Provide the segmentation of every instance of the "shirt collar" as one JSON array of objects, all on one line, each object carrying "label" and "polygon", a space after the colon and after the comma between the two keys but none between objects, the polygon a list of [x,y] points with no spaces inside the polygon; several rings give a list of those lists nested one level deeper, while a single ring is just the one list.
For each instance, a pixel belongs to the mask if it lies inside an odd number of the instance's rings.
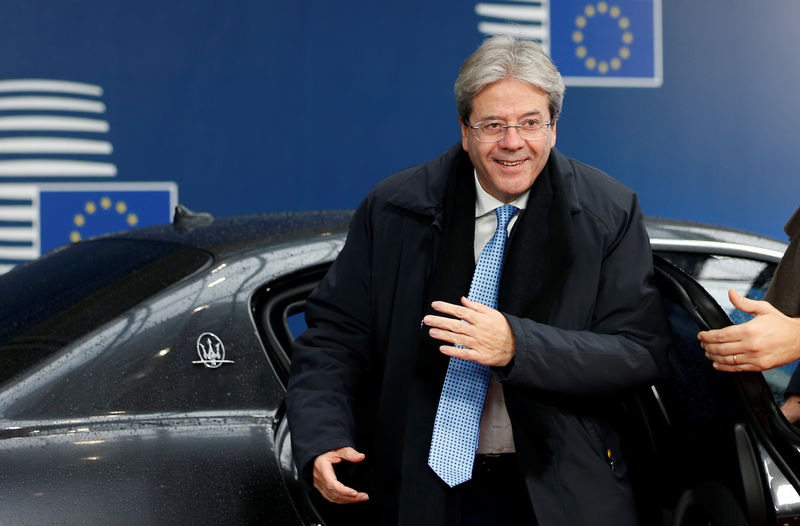
[{"label": "shirt collar", "polygon": [[[488,193],[481,186],[477,176],[477,172],[474,170],[474,175],[476,191],[476,196],[475,217],[481,217],[491,212],[496,208],[505,204]],[[530,188],[510,203],[519,209],[523,211],[526,207],[529,195]]]}]

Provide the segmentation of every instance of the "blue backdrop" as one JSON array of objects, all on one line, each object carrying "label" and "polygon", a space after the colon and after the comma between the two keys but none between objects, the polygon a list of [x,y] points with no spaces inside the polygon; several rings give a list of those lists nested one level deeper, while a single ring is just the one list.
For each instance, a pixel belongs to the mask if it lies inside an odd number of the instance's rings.
[{"label": "blue backdrop", "polygon": [[[483,31],[510,21],[519,29],[543,36],[570,81],[558,130],[558,148],[568,155],[601,168],[637,191],[646,214],[733,226],[783,238],[782,226],[800,202],[800,177],[794,174],[800,86],[800,4],[794,0],[668,0],[621,0],[617,2],[531,1],[397,1],[265,0],[215,1],[0,0],[0,227],[16,233],[0,240],[0,264],[14,261],[1,247],[28,244],[19,228],[36,230],[50,212],[35,197],[20,203],[9,184],[175,182],[165,189],[187,207],[219,215],[319,208],[353,208],[377,181],[398,169],[427,160],[459,140],[452,86],[461,62],[486,36]],[[89,118],[108,124],[92,131],[29,129],[4,119],[43,114]],[[102,106],[71,111],[29,99],[41,96],[82,98]],[[25,79],[53,79],[81,84],[48,93],[32,84],[1,84]],[[95,163],[84,172],[43,167],[41,160]],[[29,221],[13,211],[17,205],[32,207],[40,214]],[[615,76],[636,87],[596,86]],[[173,203],[160,197],[151,205],[160,209]],[[601,28],[616,40],[597,41]],[[162,220],[163,215],[140,213],[137,217]],[[49,139],[89,140],[65,145]],[[30,140],[37,137],[51,140],[43,145]]]}]

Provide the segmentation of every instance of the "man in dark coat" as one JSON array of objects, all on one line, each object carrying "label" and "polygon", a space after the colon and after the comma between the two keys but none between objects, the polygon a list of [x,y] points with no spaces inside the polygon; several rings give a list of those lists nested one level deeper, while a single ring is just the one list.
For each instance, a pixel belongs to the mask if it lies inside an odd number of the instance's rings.
[{"label": "man in dark coat", "polygon": [[[460,524],[635,525],[634,502],[615,422],[619,396],[656,378],[665,368],[666,327],[657,294],[651,283],[652,265],[649,243],[635,194],[595,168],[567,158],[554,149],[564,87],[560,74],[536,43],[493,36],[464,62],[455,87],[462,133],[461,143],[429,162],[397,173],[380,183],[356,209],[343,251],[306,304],[307,330],[295,342],[286,404],[296,464],[328,501],[359,507],[369,500],[377,524],[430,525]],[[449,360],[470,360],[489,367],[491,373],[471,480],[451,488],[427,465],[433,428]],[[477,257],[497,226],[493,209],[506,202],[520,209],[510,222],[496,310],[466,299]],[[364,478],[346,485],[342,481],[343,466],[364,467]]]}]

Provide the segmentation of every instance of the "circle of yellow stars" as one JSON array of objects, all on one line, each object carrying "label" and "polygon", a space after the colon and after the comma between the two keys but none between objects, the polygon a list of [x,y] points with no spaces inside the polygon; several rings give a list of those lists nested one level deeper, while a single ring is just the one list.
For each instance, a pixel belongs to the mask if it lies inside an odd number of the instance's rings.
[{"label": "circle of yellow stars", "polygon": [[[583,13],[577,16],[575,20],[575,29],[572,34],[572,40],[576,45],[575,52],[577,57],[583,61],[585,67],[591,71],[596,71],[601,74],[606,74],[612,70],[619,70],[622,65],[622,61],[628,59],[631,53],[629,46],[633,43],[634,37],[630,29],[630,20],[624,16],[618,6],[610,5],[603,0],[594,4],[587,4],[584,8]],[[621,37],[621,45],[616,55],[609,60],[599,60],[590,54],[584,43],[584,30],[592,19],[602,16],[607,16],[614,20],[622,32]]]},{"label": "circle of yellow stars", "polygon": [[[76,213],[73,219],[73,224],[78,228],[83,227],[87,221],[87,217],[92,216],[99,211],[108,211],[113,209],[117,213],[125,216],[126,223],[132,227],[136,226],[139,221],[138,216],[134,213],[128,212],[127,204],[123,201],[119,201],[113,202],[111,198],[104,196],[96,204],[93,200],[85,203],[83,213]],[[72,230],[70,233],[70,242],[77,242],[81,240],[81,235],[79,230]]]}]

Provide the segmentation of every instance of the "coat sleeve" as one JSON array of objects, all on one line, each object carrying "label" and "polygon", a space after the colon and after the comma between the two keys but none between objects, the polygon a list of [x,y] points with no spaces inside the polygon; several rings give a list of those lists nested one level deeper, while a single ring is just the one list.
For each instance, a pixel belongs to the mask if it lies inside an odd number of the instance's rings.
[{"label": "coat sleeve", "polygon": [[312,460],[324,452],[347,446],[355,446],[354,406],[363,371],[368,367],[371,332],[370,281],[370,253],[371,240],[366,199],[356,211],[351,222],[346,242],[338,257],[316,289],[307,300],[305,312],[307,330],[298,337],[293,346],[291,370],[286,398],[287,416],[290,428],[293,451],[297,466],[307,475]]},{"label": "coat sleeve", "polygon": [[800,317],[800,208],[797,210],[786,224],[784,228],[790,239],[790,243],[777,267],[764,299],[786,315],[790,317]]},{"label": "coat sleeve", "polygon": [[[599,280],[582,282],[580,293],[595,297],[591,320],[583,330],[569,330],[506,314],[517,344],[515,356],[509,366],[495,371],[501,382],[565,394],[610,394],[652,381],[667,370],[666,351],[669,340],[667,324],[658,293],[652,283],[652,254],[641,211],[634,196],[626,217],[613,234],[600,263]],[[569,303],[570,297],[561,300]]]}]

